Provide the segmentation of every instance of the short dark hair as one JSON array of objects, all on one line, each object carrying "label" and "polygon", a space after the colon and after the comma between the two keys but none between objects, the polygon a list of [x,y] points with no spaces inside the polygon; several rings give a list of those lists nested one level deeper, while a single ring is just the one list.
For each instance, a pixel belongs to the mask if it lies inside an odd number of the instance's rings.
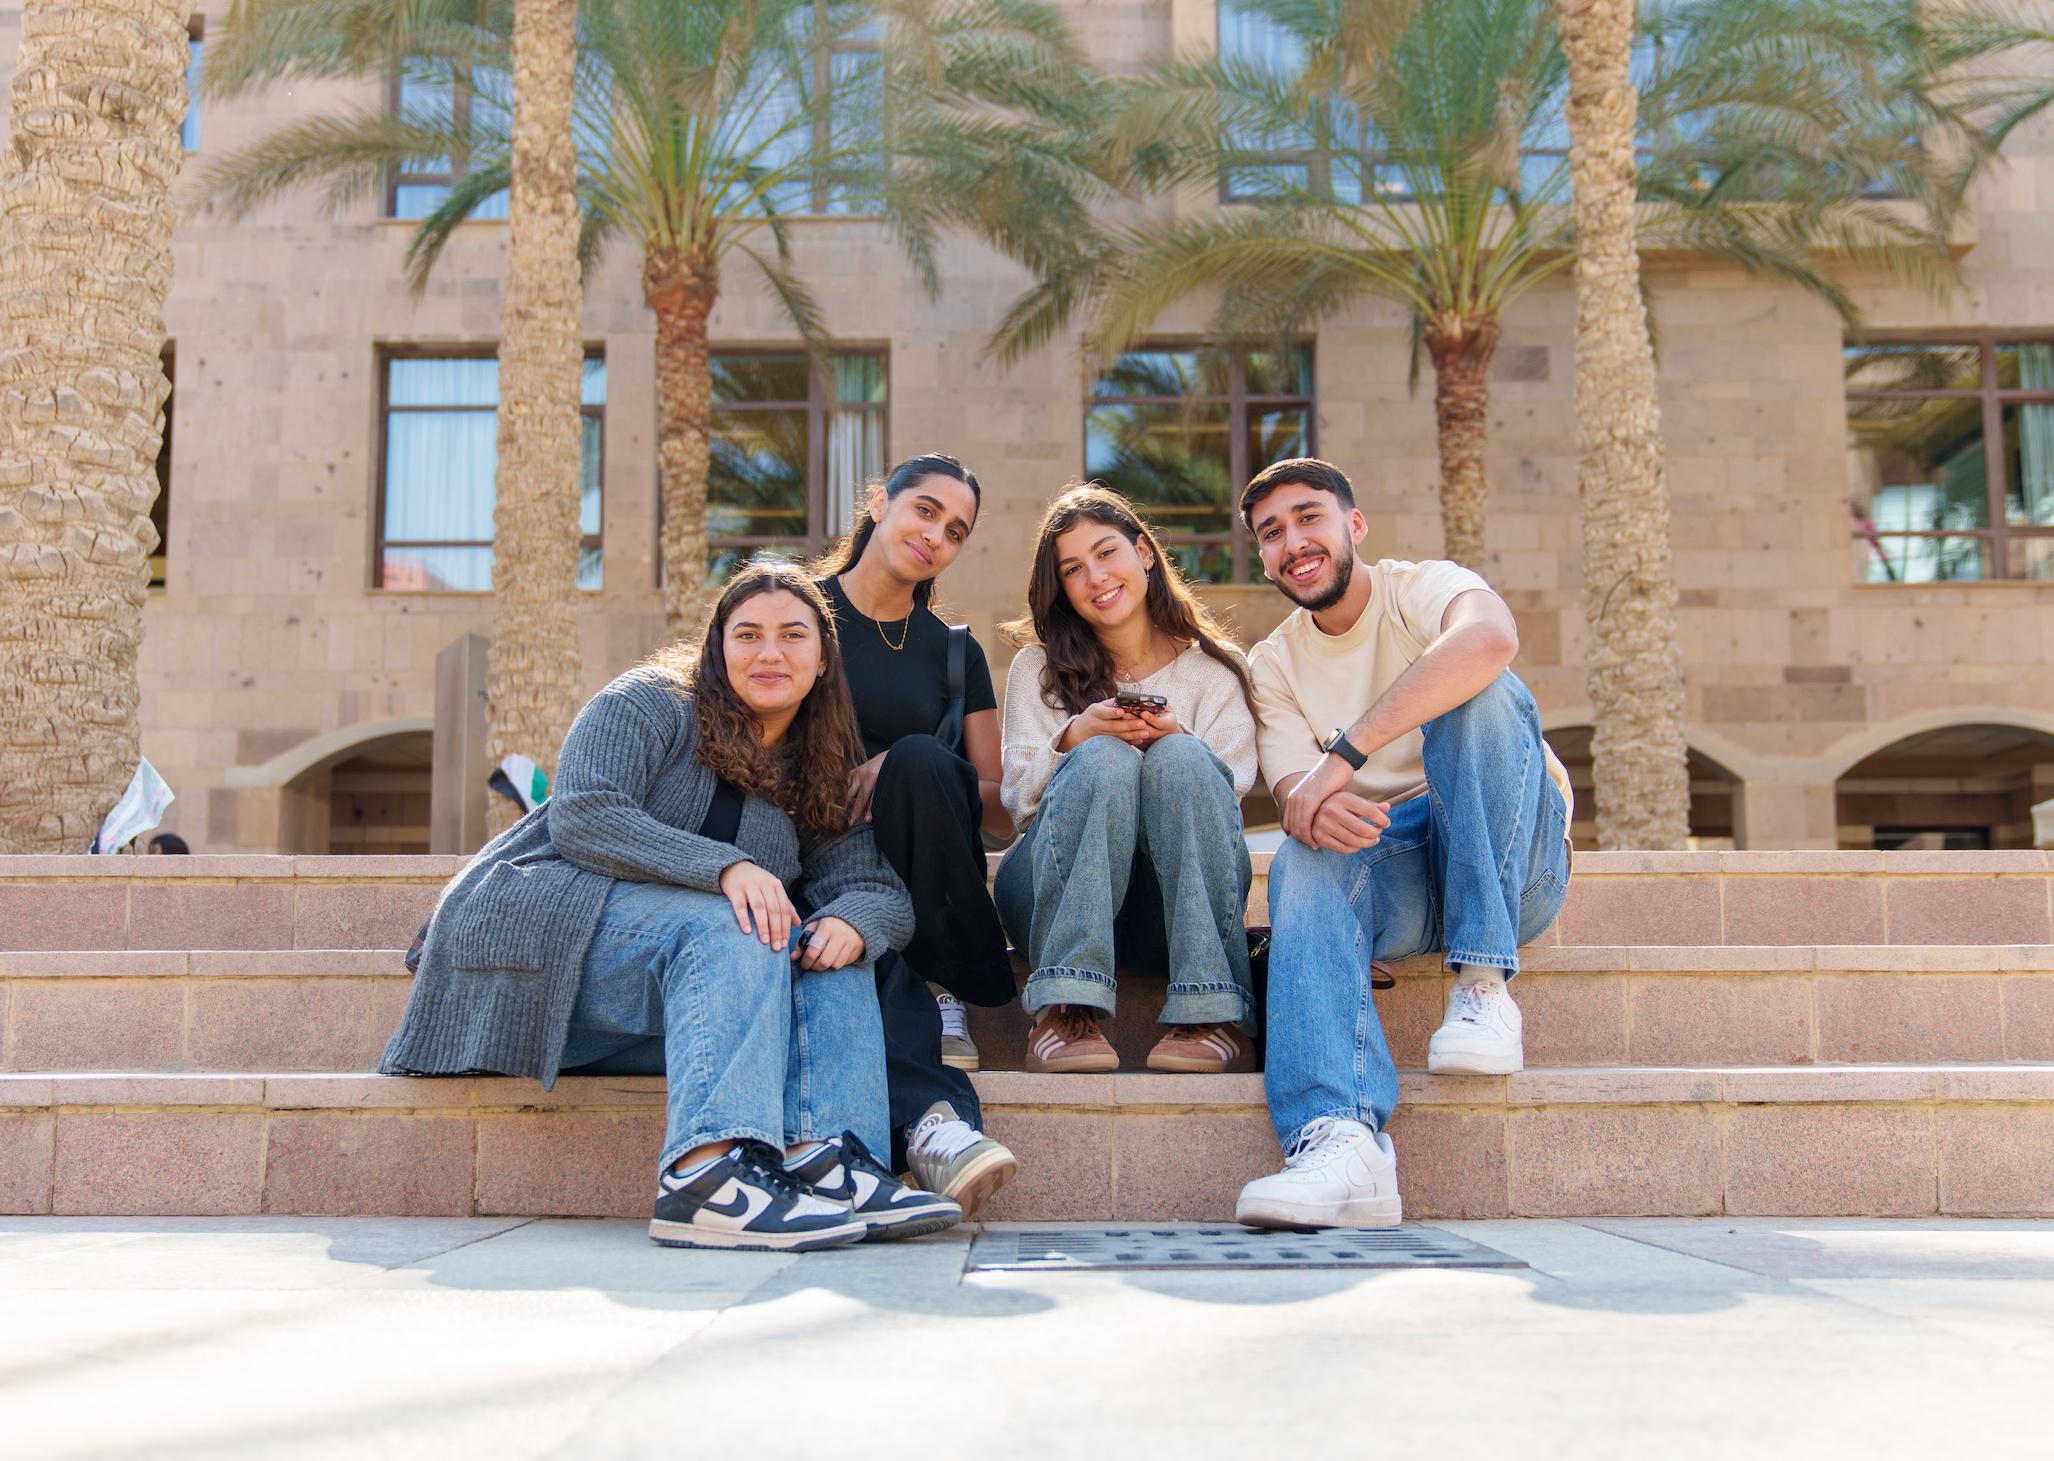
[{"label": "short dark hair", "polygon": [[1334,495],[1345,508],[1354,508],[1355,500],[1349,479],[1335,466],[1319,458],[1303,457],[1279,461],[1266,468],[1251,480],[1241,495],[1240,506],[1245,525],[1252,531],[1254,510],[1270,493],[1286,485],[1304,485]]}]

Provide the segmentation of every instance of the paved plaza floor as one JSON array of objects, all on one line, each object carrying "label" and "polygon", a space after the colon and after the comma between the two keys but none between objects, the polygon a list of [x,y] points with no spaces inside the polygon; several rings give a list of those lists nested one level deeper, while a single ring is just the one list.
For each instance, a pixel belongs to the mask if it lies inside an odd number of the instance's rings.
[{"label": "paved plaza floor", "polygon": [[1527,1262],[1515,1269],[965,1274],[967,1233],[797,1258],[658,1250],[633,1222],[561,1220],[0,1218],[0,1454],[10,1458],[265,1457],[639,1457],[723,1461],[775,1456],[1042,1458],[1693,1457],[2054,1457],[2054,1221],[1678,1219],[1477,1222],[1438,1225]]}]

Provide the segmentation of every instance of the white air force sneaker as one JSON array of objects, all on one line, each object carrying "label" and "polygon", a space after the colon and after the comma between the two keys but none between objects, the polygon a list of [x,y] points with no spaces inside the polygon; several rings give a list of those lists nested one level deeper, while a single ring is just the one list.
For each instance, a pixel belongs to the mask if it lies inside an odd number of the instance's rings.
[{"label": "white air force sneaker", "polygon": [[1293,1144],[1282,1172],[1250,1182],[1241,1190],[1236,1209],[1236,1221],[1252,1227],[1297,1229],[1397,1227],[1402,1216],[1394,1150],[1389,1137],[1358,1121],[1324,1117],[1307,1124]]},{"label": "white air force sneaker", "polygon": [[1443,1023],[1429,1040],[1428,1071],[1438,1075],[1507,1075],[1523,1069],[1523,1020],[1505,982],[1495,980],[1472,983],[1457,983],[1450,993]]}]

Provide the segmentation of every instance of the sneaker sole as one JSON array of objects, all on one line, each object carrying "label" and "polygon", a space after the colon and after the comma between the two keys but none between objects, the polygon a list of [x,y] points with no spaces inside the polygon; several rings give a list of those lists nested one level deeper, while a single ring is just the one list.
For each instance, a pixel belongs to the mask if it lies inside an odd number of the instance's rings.
[{"label": "sneaker sole", "polygon": [[981,1069],[980,1057],[976,1054],[962,1055],[946,1053],[942,1057],[942,1063],[947,1067],[968,1072],[975,1072]]},{"label": "sneaker sole", "polygon": [[966,1219],[975,1217],[997,1192],[1011,1180],[1017,1171],[1017,1159],[1008,1151],[1000,1149],[988,1153],[967,1167],[941,1194],[958,1204]]},{"label": "sneaker sole", "polygon": [[1363,1199],[1333,1207],[1316,1207],[1279,1203],[1236,1206],[1236,1221],[1245,1226],[1293,1231],[1315,1231],[1332,1228],[1385,1229],[1399,1227],[1402,1222],[1402,1200],[1394,1197],[1386,1199]]},{"label": "sneaker sole", "polygon": [[670,1247],[772,1252],[806,1251],[843,1246],[859,1241],[868,1234],[866,1224],[854,1222],[794,1235],[776,1235],[697,1228],[690,1224],[651,1219],[648,1230],[649,1238],[658,1245]]},{"label": "sneaker sole", "polygon": [[959,1205],[943,1212],[934,1210],[898,1216],[893,1220],[872,1223],[862,1239],[869,1242],[887,1242],[920,1237],[947,1230],[959,1224],[964,1215]]},{"label": "sneaker sole", "polygon": [[1117,1052],[1070,1056],[1059,1056],[1052,1060],[1044,1060],[1031,1054],[1026,1059],[1026,1068],[1029,1073],[1104,1073],[1117,1071],[1119,1063]]},{"label": "sneaker sole", "polygon": [[1225,1062],[1172,1055],[1160,1056],[1152,1052],[1146,1062],[1147,1069],[1163,1072],[1212,1074],[1236,1073],[1246,1070],[1248,1063],[1244,1056]]},{"label": "sneaker sole", "polygon": [[1523,1048],[1508,1054],[1500,1050],[1488,1051],[1456,1048],[1436,1050],[1430,1044],[1427,1066],[1430,1074],[1492,1076],[1509,1075],[1523,1070]]}]

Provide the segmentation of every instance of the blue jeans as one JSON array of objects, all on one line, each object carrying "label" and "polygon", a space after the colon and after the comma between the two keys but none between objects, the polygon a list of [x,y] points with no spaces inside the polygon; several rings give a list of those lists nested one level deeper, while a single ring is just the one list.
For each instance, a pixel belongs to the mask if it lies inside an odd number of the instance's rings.
[{"label": "blue jeans", "polygon": [[1251,1023],[1253,1000],[1245,931],[1245,904],[1252,874],[1230,771],[1200,739],[1179,733],[1140,751],[1110,736],[1092,737],[1067,755],[1053,776],[1029,830],[1005,857],[994,882],[1000,916],[1016,946],[1026,949],[1033,968],[1021,999],[1030,1016],[1059,1003],[1114,1013],[1116,962],[1166,969],[1172,977],[1161,1019],[1164,1024]]},{"label": "blue jeans", "polygon": [[1471,700],[1424,725],[1425,793],[1390,809],[1390,824],[1376,845],[1352,854],[1334,853],[1288,839],[1273,858],[1268,886],[1273,933],[1269,960],[1266,1095],[1279,1141],[1287,1147],[1304,1125],[1321,1116],[1355,1119],[1381,1130],[1398,1104],[1398,1076],[1373,1002],[1371,961],[1445,949],[1448,962],[1489,966],[1517,973],[1519,946],[1539,936],[1556,919],[1566,895],[1568,864],[1563,797],[1547,775],[1537,709],[1525,686],[1508,671]]},{"label": "blue jeans", "polygon": [[690,1149],[717,1141],[755,1139],[781,1148],[797,1141],[830,1139],[851,1130],[875,1152],[889,1151],[882,1030],[871,963],[867,959],[839,970],[810,972],[740,929],[724,896],[665,884],[622,881],[613,886],[585,960],[561,1064],[567,1074],[664,1074],[667,1084],[663,1167]]}]

